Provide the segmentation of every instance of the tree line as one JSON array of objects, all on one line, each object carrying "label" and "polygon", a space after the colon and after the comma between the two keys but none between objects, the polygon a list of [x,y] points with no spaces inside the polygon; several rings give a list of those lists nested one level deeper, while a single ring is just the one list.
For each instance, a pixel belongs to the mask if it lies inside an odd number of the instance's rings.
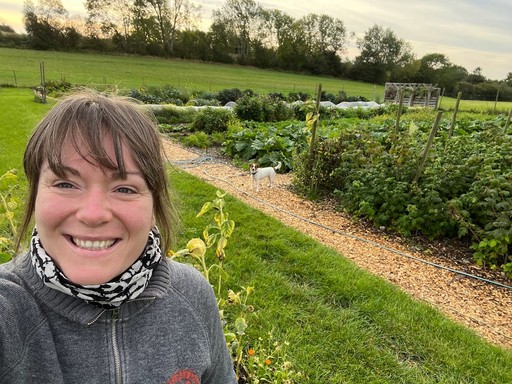
[{"label": "tree line", "polygon": [[[70,15],[59,0],[25,0],[23,12],[26,35],[16,35],[9,26],[0,25],[0,45],[45,50],[116,52],[254,66],[261,68],[331,76],[379,84],[387,82],[411,82],[430,83],[442,88],[447,96],[454,96],[461,91],[464,98],[512,101],[512,72],[503,80],[486,79],[479,66],[470,73],[463,67],[452,63],[444,53],[433,52],[417,59],[410,44],[396,35],[391,29],[373,24],[360,39],[348,32],[343,21],[325,14],[310,14],[296,19],[282,11],[263,7],[254,0],[228,0],[213,12],[211,24],[206,32],[196,27],[200,21],[200,7],[191,0],[84,0],[86,16]],[[360,52],[352,61],[345,56],[348,44],[353,38]]]}]

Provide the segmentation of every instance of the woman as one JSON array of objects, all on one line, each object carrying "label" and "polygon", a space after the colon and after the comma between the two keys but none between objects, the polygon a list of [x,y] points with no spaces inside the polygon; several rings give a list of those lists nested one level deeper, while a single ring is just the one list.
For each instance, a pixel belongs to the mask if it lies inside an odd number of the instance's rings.
[{"label": "woman", "polygon": [[175,216],[168,190],[161,143],[153,120],[142,111],[140,106],[126,99],[86,92],[67,97],[58,103],[39,124],[29,140],[24,157],[24,168],[30,187],[27,208],[19,239],[24,238],[33,220],[35,224],[27,253],[0,267],[0,383],[235,383],[236,379],[223,334],[215,297],[210,286],[194,268],[168,260],[163,254],[171,246]]}]

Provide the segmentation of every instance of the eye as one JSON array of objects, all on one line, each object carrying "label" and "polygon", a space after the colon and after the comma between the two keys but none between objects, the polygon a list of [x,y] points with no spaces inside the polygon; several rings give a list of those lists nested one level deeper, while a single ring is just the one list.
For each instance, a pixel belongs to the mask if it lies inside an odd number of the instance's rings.
[{"label": "eye", "polygon": [[70,189],[75,187],[69,182],[59,182],[54,184],[54,187],[61,189]]},{"label": "eye", "polygon": [[125,194],[135,194],[136,192],[133,188],[125,187],[119,187],[116,189],[116,193],[117,192]]}]

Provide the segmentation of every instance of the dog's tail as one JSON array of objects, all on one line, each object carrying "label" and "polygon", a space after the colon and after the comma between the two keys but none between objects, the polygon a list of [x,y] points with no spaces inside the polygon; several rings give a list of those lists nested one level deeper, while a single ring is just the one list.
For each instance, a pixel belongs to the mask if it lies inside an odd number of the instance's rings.
[{"label": "dog's tail", "polygon": [[280,169],[282,164],[281,162],[277,162],[279,163],[273,168],[276,170]]}]

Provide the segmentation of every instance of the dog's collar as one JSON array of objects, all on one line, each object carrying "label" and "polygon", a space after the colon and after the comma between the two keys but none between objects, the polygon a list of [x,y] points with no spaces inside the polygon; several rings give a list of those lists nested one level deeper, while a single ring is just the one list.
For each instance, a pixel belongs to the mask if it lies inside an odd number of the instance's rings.
[{"label": "dog's collar", "polygon": [[259,171],[257,170],[253,171],[250,171],[251,176],[252,175],[254,175]]}]

